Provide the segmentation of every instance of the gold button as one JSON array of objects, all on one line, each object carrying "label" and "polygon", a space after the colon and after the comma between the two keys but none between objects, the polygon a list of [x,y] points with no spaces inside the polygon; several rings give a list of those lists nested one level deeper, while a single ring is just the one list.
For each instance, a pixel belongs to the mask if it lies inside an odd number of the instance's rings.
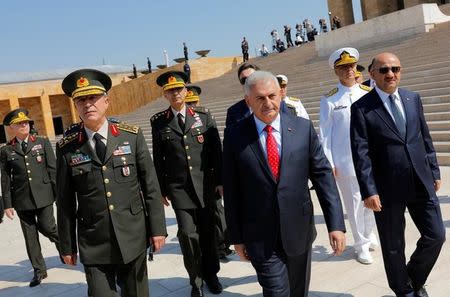
[{"label": "gold button", "polygon": [[102,170],[105,171],[106,171],[107,167],[106,166],[102,166]]},{"label": "gold button", "polygon": [[108,198],[112,196],[112,193],[111,192],[107,192],[106,195]]},{"label": "gold button", "polygon": [[188,150],[189,148],[188,144],[187,146],[186,144],[185,149]]},{"label": "gold button", "polygon": [[30,177],[29,180],[30,181],[33,179]]},{"label": "gold button", "polygon": [[27,163],[25,164],[28,166],[31,164]]},{"label": "gold button", "polygon": [[124,161],[127,159],[125,157],[121,157],[121,160]]},{"label": "gold button", "polygon": [[189,166],[189,169],[192,170],[194,168],[191,166]]},{"label": "gold button", "polygon": [[79,170],[79,173],[82,174],[83,172],[83,170]]},{"label": "gold button", "polygon": [[186,139],[187,137],[187,135],[184,135],[183,138]]},{"label": "gold button", "polygon": [[191,158],[191,156],[187,156],[187,159],[190,160]]},{"label": "gold button", "polygon": [[110,204],[112,205],[109,205],[109,209],[110,211],[114,210],[114,205]]},{"label": "gold button", "polygon": [[27,159],[29,157],[25,155],[25,159]]},{"label": "gold button", "polygon": [[125,161],[124,160],[123,165],[127,165],[127,162]]},{"label": "gold button", "polygon": [[104,183],[107,184],[109,183],[109,179],[107,177],[105,180],[104,178]]},{"label": "gold button", "polygon": [[27,173],[31,173],[31,170],[27,170]]}]

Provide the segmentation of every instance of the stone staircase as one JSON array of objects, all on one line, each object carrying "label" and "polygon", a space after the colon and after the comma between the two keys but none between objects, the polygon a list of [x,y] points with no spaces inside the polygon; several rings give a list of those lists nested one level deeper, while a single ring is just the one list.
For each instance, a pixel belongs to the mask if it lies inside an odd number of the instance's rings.
[{"label": "stone staircase", "polygon": [[[411,38],[365,48],[360,48],[361,55],[360,64],[367,66],[375,54],[386,51],[392,52],[398,55],[402,63],[403,73],[401,87],[420,93],[424,106],[425,114],[438,155],[440,165],[450,165],[450,22],[439,25],[429,33],[415,36]],[[335,86],[337,81],[325,58],[320,58],[316,55],[313,42],[297,48],[291,48],[281,54],[275,54],[265,58],[256,58],[251,61],[264,69],[277,74],[285,74],[289,78],[288,95],[300,97],[317,129],[319,119],[319,105],[321,96],[326,93]],[[197,83],[203,90],[201,97],[201,105],[209,108],[216,119],[222,137],[227,108],[242,98],[243,94],[242,88],[238,83],[236,69],[218,78]],[[168,104],[164,98],[161,98],[131,113],[118,116],[121,120],[138,125],[143,129],[146,138],[151,150],[151,129],[149,119],[153,114],[167,108]],[[443,10],[449,14],[450,6],[446,5]]]}]

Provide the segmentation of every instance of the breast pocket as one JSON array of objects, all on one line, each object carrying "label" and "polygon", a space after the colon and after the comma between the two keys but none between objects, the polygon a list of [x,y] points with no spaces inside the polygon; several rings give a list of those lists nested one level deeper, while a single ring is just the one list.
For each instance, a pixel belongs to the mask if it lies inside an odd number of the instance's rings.
[{"label": "breast pocket", "polygon": [[193,128],[191,131],[191,133],[193,140],[197,142],[197,143],[202,145],[205,141],[205,132],[206,132],[203,127],[199,127],[197,128]]},{"label": "breast pocket", "polygon": [[86,162],[88,163],[85,163],[77,165],[71,167],[72,171],[72,176],[75,177],[80,177],[85,176],[92,171],[92,163],[90,162]]},{"label": "breast pocket", "polygon": [[160,131],[161,139],[163,142],[167,142],[173,140],[174,140],[174,138],[172,130],[169,128],[167,128]]},{"label": "breast pocket", "polygon": [[115,156],[113,158],[113,162],[114,174],[116,182],[121,183],[129,182],[135,180],[137,176],[135,162],[135,157],[132,153],[127,155]]}]

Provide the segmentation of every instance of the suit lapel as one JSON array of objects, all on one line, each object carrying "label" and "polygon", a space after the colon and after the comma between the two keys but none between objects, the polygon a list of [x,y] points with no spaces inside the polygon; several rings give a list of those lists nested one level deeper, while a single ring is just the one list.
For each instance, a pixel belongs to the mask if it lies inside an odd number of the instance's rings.
[{"label": "suit lapel", "polygon": [[195,119],[194,118],[190,113],[187,107],[186,107],[185,124],[185,129],[184,134],[188,132],[191,128],[194,123]]},{"label": "suit lapel", "polygon": [[182,135],[184,134],[184,131],[181,131],[181,130],[178,124],[177,117],[175,117],[170,107],[168,113],[169,111],[170,116],[168,124],[169,127],[176,132]]},{"label": "suit lapel", "polygon": [[291,150],[294,146],[293,141],[295,137],[295,132],[292,127],[291,118],[286,114],[282,114],[281,119],[281,149],[280,172],[280,180],[283,175],[284,171],[289,165],[288,163],[290,158]]},{"label": "suit lapel", "polygon": [[12,146],[12,149],[17,153],[22,156],[24,156],[24,154],[18,141],[16,139],[15,142]]},{"label": "suit lapel", "polygon": [[263,168],[263,169],[273,182],[276,183],[276,181],[270,169],[268,164],[267,159],[263,150],[260,142],[257,128],[254,120],[253,117],[249,117],[245,119],[250,123],[244,127],[248,127],[247,138],[250,142],[249,144],[256,157],[260,163]]},{"label": "suit lapel", "polygon": [[406,140],[409,134],[410,134],[408,130],[409,127],[413,127],[412,119],[416,118],[417,119],[419,117],[413,116],[415,114],[416,110],[415,101],[408,97],[406,93],[401,89],[398,90],[400,97],[400,99],[403,105],[405,114],[406,128]]},{"label": "suit lapel", "polygon": [[114,136],[111,132],[111,130],[109,126],[110,124],[108,126],[108,135],[106,147],[106,151],[104,163],[106,163],[109,159],[113,153],[119,142],[118,139],[119,138],[118,136]]},{"label": "suit lapel", "polygon": [[383,103],[382,100],[374,88],[372,91],[373,92],[375,108],[374,109],[375,111],[381,118],[386,124],[398,137],[400,140],[404,141],[403,137],[400,134],[394,121],[386,108]]}]

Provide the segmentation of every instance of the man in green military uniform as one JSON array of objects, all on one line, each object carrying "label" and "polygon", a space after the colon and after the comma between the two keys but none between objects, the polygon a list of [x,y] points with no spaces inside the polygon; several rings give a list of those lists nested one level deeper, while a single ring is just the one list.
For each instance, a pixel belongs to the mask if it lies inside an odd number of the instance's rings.
[{"label": "man in green military uniform", "polygon": [[88,287],[88,297],[117,296],[116,282],[121,289],[122,296],[149,296],[146,260],[146,248],[151,242],[157,252],[165,244],[166,231],[164,210],[153,164],[141,128],[114,121],[107,121],[106,114],[109,104],[107,92],[111,86],[111,79],[105,73],[90,69],[82,69],[71,73],[62,81],[62,87],[66,95],[72,98],[82,122],[72,126],[66,136],[57,143],[58,228],[61,244],[61,254],[66,264],[75,265],[79,248],[81,261],[84,265]]},{"label": "man in green military uniform", "polygon": [[55,167],[55,155],[47,138],[30,134],[28,111],[22,107],[10,112],[5,116],[3,124],[8,127],[8,133],[14,137],[0,150],[1,176],[1,185],[5,215],[12,220],[16,211],[19,217],[28,255],[34,270],[34,276],[29,285],[33,287],[39,285],[43,279],[47,277],[47,271],[45,262],[41,252],[38,231],[45,236],[58,247],[58,235],[53,210],[53,204],[55,200],[55,180],[56,176]]},{"label": "man in green military uniform", "polygon": [[215,248],[213,216],[206,206],[212,198],[208,194],[206,182],[208,174],[213,170],[215,179],[212,183],[221,196],[223,191],[221,177],[221,145],[219,135],[214,121],[209,113],[202,110],[185,106],[185,99],[187,92],[185,85],[187,78],[183,72],[171,71],[160,75],[157,79],[157,84],[163,88],[163,94],[170,104],[169,108],[154,115],[151,119],[154,163],[165,204],[169,205],[169,199],[175,211],[178,225],[178,237],[183,255],[185,266],[188,272],[192,288],[191,296],[203,296],[203,279],[213,294],[222,293],[222,287],[217,277],[220,267]]},{"label": "man in green military uniform", "polygon": [[[206,182],[206,186],[207,184],[210,192],[208,194],[216,199],[212,199],[210,207],[212,212],[214,216],[215,236],[216,248],[218,256],[220,260],[225,262],[229,261],[227,257],[235,252],[229,248],[227,229],[223,204],[223,200],[221,196],[215,191],[214,187],[209,186],[215,183]],[[198,105],[200,101],[201,88],[197,86],[193,85],[187,85],[187,94],[185,100],[186,105],[189,106],[194,107],[199,110],[209,113],[208,109]],[[208,177],[208,178],[214,181],[214,169]]]}]

